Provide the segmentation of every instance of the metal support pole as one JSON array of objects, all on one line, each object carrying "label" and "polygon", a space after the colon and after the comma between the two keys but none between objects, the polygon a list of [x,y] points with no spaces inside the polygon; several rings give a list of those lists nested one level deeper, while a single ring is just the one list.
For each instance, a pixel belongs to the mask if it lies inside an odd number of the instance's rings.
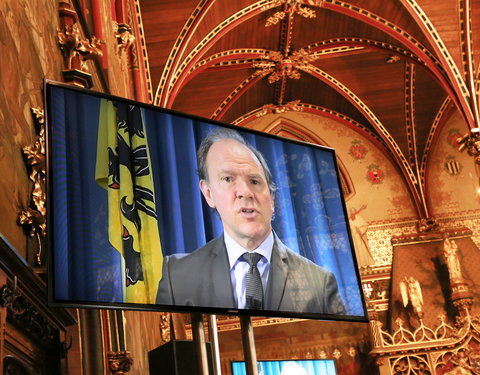
[{"label": "metal support pole", "polygon": [[208,358],[206,346],[205,334],[203,324],[203,318],[201,314],[197,313],[192,313],[191,315],[192,333],[195,351],[195,355],[197,364],[197,375],[209,375]]},{"label": "metal support pole", "polygon": [[244,355],[246,366],[246,371],[247,375],[258,375],[257,361],[255,347],[253,328],[250,316],[241,316],[240,318]]},{"label": "metal support pole", "polygon": [[103,358],[104,349],[102,341],[102,325],[101,321],[100,310],[94,309],[79,309],[80,332],[81,336],[82,358],[83,374],[103,374],[105,370],[104,367],[104,356]]},{"label": "metal support pole", "polygon": [[220,357],[219,346],[218,335],[216,315],[210,314],[208,317],[209,336],[209,340],[212,346],[213,361],[214,367],[214,375],[221,375],[221,368]]}]

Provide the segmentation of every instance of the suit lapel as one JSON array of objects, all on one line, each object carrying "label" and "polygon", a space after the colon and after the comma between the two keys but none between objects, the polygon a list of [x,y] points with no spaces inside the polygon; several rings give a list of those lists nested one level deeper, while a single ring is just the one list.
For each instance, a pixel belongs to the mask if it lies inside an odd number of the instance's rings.
[{"label": "suit lapel", "polygon": [[265,310],[279,310],[281,304],[285,289],[288,273],[288,267],[286,262],[287,256],[283,243],[275,236],[274,246],[272,251],[272,255],[266,294]]},{"label": "suit lapel", "polygon": [[[228,258],[223,236],[221,236],[211,242],[212,250],[212,256],[210,274],[205,277],[211,277],[213,282],[214,290],[204,292],[211,293],[211,298],[215,304],[221,307],[236,308],[231,280],[229,271],[230,269]],[[228,303],[228,305],[224,307],[224,303]]]}]

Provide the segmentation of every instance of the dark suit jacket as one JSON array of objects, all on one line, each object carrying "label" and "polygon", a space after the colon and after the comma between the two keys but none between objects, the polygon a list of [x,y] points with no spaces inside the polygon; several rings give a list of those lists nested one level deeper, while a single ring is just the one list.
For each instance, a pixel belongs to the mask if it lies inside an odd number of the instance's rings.
[{"label": "dark suit jacket", "polygon": [[[193,306],[202,307],[216,307],[232,309],[237,309],[235,303],[229,268],[228,256],[223,237],[220,236],[197,250],[187,255],[172,255],[164,258],[162,277],[159,286],[156,299],[156,304]],[[264,309],[274,311],[299,312],[330,314],[345,314],[344,306],[338,291],[336,280],[333,274],[287,248],[279,239],[275,237],[267,288],[266,288]]]}]

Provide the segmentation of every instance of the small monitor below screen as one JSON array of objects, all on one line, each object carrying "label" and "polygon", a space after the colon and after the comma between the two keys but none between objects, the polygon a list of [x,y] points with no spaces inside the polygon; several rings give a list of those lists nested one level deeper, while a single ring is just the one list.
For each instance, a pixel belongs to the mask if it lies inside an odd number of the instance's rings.
[{"label": "small monitor below screen", "polygon": [[[258,375],[337,375],[335,363],[334,359],[312,359],[310,360],[279,360],[257,361]],[[232,375],[247,375],[245,362],[241,361],[232,362]]]}]

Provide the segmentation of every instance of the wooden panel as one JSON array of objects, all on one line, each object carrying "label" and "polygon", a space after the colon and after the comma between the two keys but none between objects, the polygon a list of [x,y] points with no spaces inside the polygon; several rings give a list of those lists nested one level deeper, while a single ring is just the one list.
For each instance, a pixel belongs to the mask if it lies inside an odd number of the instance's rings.
[{"label": "wooden panel", "polygon": [[0,284],[0,338],[2,361],[9,356],[15,358],[11,363],[12,368],[21,369],[26,374],[38,373],[43,374],[60,374],[61,368],[60,332],[65,330],[65,326],[77,323],[69,311],[61,308],[52,309],[47,306],[47,292],[46,285],[4,239],[0,236]]}]

